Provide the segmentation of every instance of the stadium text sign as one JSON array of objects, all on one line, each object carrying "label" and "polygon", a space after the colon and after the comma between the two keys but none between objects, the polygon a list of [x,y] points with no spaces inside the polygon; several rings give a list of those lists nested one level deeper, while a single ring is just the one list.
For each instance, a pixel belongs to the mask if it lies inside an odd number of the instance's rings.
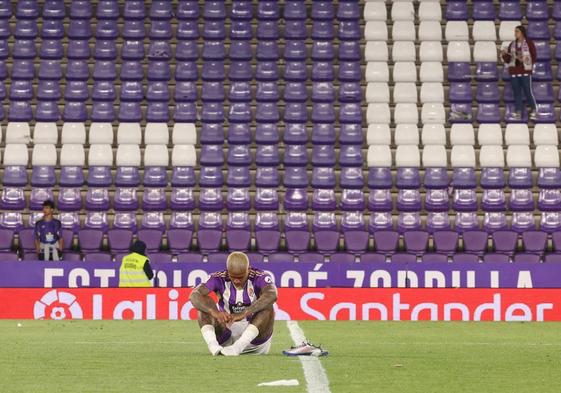
[{"label": "stadium text sign", "polygon": [[[324,288],[331,287],[354,288],[561,288],[561,265],[520,263],[513,264],[431,263],[362,263],[347,264],[313,263],[264,263],[255,266],[270,271],[278,287],[305,288]],[[0,262],[0,287],[27,288],[75,288],[82,287],[105,288],[118,286],[119,264],[112,262],[104,263],[62,262],[36,262]],[[162,288],[192,287],[205,280],[209,273],[225,269],[225,263],[154,263],[152,267],[156,270],[155,286]]]},{"label": "stadium text sign", "polygon": [[[276,319],[312,320],[369,320],[498,321],[561,321],[561,289],[350,289],[320,289],[280,288]],[[188,299],[191,289],[157,288],[141,289],[98,288],[62,289],[25,289],[5,288],[0,290],[0,319],[80,319],[109,320],[129,319],[148,320],[187,320],[196,319],[196,313]]]}]

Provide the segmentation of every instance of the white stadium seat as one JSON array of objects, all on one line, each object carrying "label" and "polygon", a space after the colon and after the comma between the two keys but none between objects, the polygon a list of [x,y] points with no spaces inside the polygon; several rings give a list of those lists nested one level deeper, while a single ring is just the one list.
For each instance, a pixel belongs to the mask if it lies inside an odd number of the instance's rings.
[{"label": "white stadium seat", "polygon": [[469,32],[468,25],[466,21],[448,21],[446,25],[445,32],[445,37],[447,41],[469,41]]},{"label": "white stadium seat", "polygon": [[392,160],[390,147],[387,145],[372,145],[368,147],[367,160],[367,165],[370,169],[370,167],[392,167]]},{"label": "white stadium seat", "polygon": [[365,27],[365,31],[364,33],[366,41],[388,41],[388,28],[385,21],[367,21]]},{"label": "white stadium seat", "polygon": [[111,123],[92,123],[89,128],[88,137],[89,144],[113,144],[114,136],[113,127]]},{"label": "white stadium seat", "polygon": [[475,142],[474,129],[472,124],[466,124],[452,124],[450,134],[450,142],[452,146],[457,145],[470,145],[474,146]]},{"label": "white stadium seat", "polygon": [[[62,127],[61,138],[61,142],[64,146],[64,144],[82,144],[82,145],[86,143],[86,129],[83,123],[65,122]],[[37,130],[37,126],[41,123],[37,123],[34,130]],[[111,137],[112,135],[112,127],[111,129]],[[46,124],[52,124],[50,123],[43,123]]]},{"label": "white stadium seat", "polygon": [[445,124],[445,110],[443,104],[435,103],[428,103],[422,105],[421,118],[423,124]]},{"label": "white stadium seat", "polygon": [[390,92],[389,87],[387,83],[376,82],[372,82],[367,84],[366,93],[366,101],[369,103],[390,103]]},{"label": "white stadium seat", "polygon": [[181,145],[177,144],[173,146],[172,155],[172,166],[177,167],[194,167],[196,164],[196,153],[194,145]]},{"label": "white stadium seat", "polygon": [[415,41],[416,37],[416,31],[415,27],[414,22],[410,21],[397,21],[393,23],[392,30],[392,39],[395,41]]},{"label": "white stadium seat", "polygon": [[469,43],[466,41],[454,41],[448,43],[447,54],[447,58],[448,62],[471,62],[471,56]]},{"label": "white stadium seat", "polygon": [[422,20],[419,25],[418,36],[419,41],[442,41],[442,32],[441,25],[439,21],[431,20]]},{"label": "white stadium seat", "polygon": [[416,84],[413,82],[399,82],[394,85],[393,92],[393,103],[417,103],[418,99],[418,96]]},{"label": "white stadium seat", "polygon": [[365,49],[365,61],[370,62],[387,62],[389,58],[389,53],[387,43],[384,41],[367,41]]},{"label": "white stadium seat", "polygon": [[433,0],[431,1],[423,1],[419,4],[418,13],[419,20],[424,21],[436,21],[440,22],[442,19],[441,5],[439,0]]},{"label": "white stadium seat", "polygon": [[394,122],[397,124],[405,123],[410,124],[417,124],[419,121],[419,116],[417,106],[416,104],[408,103],[399,103],[395,105],[394,112]]},{"label": "white stadium seat", "polygon": [[446,151],[445,146],[441,145],[427,145],[423,147],[422,161],[424,168],[447,168],[447,155]]},{"label": "white stadium seat", "polygon": [[3,162],[3,166],[27,166],[29,161],[29,155],[27,146],[24,144],[7,144],[4,151]]},{"label": "white stadium seat", "polygon": [[419,145],[419,132],[418,128],[416,124],[398,124],[395,129],[395,133],[394,137],[396,145]]},{"label": "white stadium seat", "polygon": [[166,123],[147,123],[145,128],[144,135],[144,141],[146,145],[153,144],[160,144],[167,145],[169,142],[169,131],[168,127]]},{"label": "white stadium seat", "polygon": [[128,166],[137,167],[141,165],[141,154],[139,145],[135,144],[119,144],[117,149],[116,160],[116,166]]},{"label": "white stadium seat", "polygon": [[169,153],[166,145],[160,144],[150,144],[145,147],[144,153],[144,166],[147,167],[155,166],[164,167],[169,167]]},{"label": "white stadium seat", "polygon": [[387,62],[368,62],[366,68],[365,77],[367,82],[389,82],[389,68]]},{"label": "white stadium seat", "polygon": [[476,166],[475,152],[473,146],[467,145],[460,145],[456,146],[452,146],[451,157],[451,166],[454,168],[475,168]]},{"label": "white stadium seat", "polygon": [[[33,132],[33,143],[35,144],[39,143],[50,144],[56,144],[58,141],[58,129],[56,123],[52,122],[36,122]],[[77,124],[81,124],[84,131],[83,135],[85,139],[85,129],[82,122]]]},{"label": "white stadium seat", "polygon": [[379,104],[369,103],[367,109],[367,123],[370,124],[376,123],[380,123],[384,124],[385,123],[389,124],[391,121],[391,116],[390,109],[388,104]]},{"label": "white stadium seat", "polygon": [[415,45],[413,41],[395,41],[393,45],[392,54],[392,60],[395,62],[412,62],[416,61],[416,54]]},{"label": "white stadium seat", "polygon": [[369,124],[367,131],[367,145],[391,145],[391,133],[389,124]]},{"label": "white stadium seat", "polygon": [[420,45],[419,54],[419,58],[421,62],[443,62],[443,49],[442,45],[440,41],[422,41]]},{"label": "white stadium seat", "polygon": [[503,21],[500,23],[499,32],[499,40],[507,43],[513,41],[515,38],[514,33],[515,27],[521,24],[519,21]]},{"label": "white stadium seat", "polygon": [[120,123],[117,130],[117,145],[126,144],[134,144],[138,145],[141,144],[142,138],[141,128],[139,123]]},{"label": "white stadium seat", "polygon": [[32,166],[56,166],[57,162],[57,153],[56,148],[54,144],[35,144],[33,148],[32,157]]},{"label": "white stadium seat", "polygon": [[417,168],[420,167],[420,152],[418,146],[412,145],[398,145],[396,151],[396,157],[395,159],[396,167],[404,167],[409,168],[413,167]]},{"label": "white stadium seat", "polygon": [[25,122],[9,122],[6,129],[6,144],[28,144],[31,140],[31,132],[29,124]]},{"label": "white stadium seat", "polygon": [[391,17],[393,21],[413,21],[415,18],[415,13],[414,8],[412,2],[402,2],[393,2],[391,12]]},{"label": "white stadium seat", "polygon": [[417,82],[417,70],[416,66],[414,62],[398,62],[394,64],[393,71],[393,79],[394,83],[401,82]]},{"label": "white stadium seat", "polygon": [[384,2],[366,2],[364,9],[364,21],[387,21],[387,11],[386,6]]},{"label": "white stadium seat", "polygon": [[531,154],[529,146],[525,145],[513,145],[508,147],[507,152],[507,166],[510,168],[532,168],[532,163]]},{"label": "white stadium seat", "polygon": [[530,141],[528,125],[515,123],[507,124],[505,132],[505,142],[507,146],[514,145],[529,145]]},{"label": "white stadium seat", "polygon": [[444,89],[442,83],[423,83],[421,87],[420,100],[421,103],[444,103]]},{"label": "white stadium seat", "polygon": [[533,137],[533,141],[536,146],[541,145],[558,145],[559,141],[557,129],[555,124],[537,124],[534,126]]},{"label": "white stadium seat", "polygon": [[479,161],[480,167],[491,168],[504,168],[504,151],[502,146],[494,145],[486,145],[481,147],[479,155]]},{"label": "white stadium seat", "polygon": [[536,168],[560,168],[559,151],[556,145],[540,145],[535,148],[534,161]]},{"label": "white stadium seat", "polygon": [[196,145],[196,131],[195,124],[191,123],[174,123],[172,135],[173,144],[187,144]]},{"label": "white stadium seat", "polygon": [[110,144],[92,144],[89,149],[88,158],[88,166],[113,166],[113,152]]},{"label": "white stadium seat", "polygon": [[489,41],[477,41],[474,46],[473,57],[475,62],[496,62],[498,59],[498,51],[495,42]]},{"label": "white stadium seat", "polygon": [[83,167],[85,164],[85,153],[84,148],[82,144],[72,144],[68,143],[63,145],[61,149],[60,160],[60,166],[76,166]]},{"label": "white stadium seat", "polygon": [[496,41],[497,36],[495,22],[493,21],[486,21],[478,20],[473,23],[472,34],[474,41]]},{"label": "white stadium seat", "polygon": [[424,124],[421,132],[421,136],[423,145],[439,145],[446,146],[446,133],[445,129],[444,124]]},{"label": "white stadium seat", "polygon": [[443,67],[441,62],[422,62],[420,67],[419,76],[421,82],[438,82],[442,83],[444,80],[444,74]]},{"label": "white stadium seat", "polygon": [[503,142],[503,137],[502,130],[500,124],[487,123],[489,124],[480,124],[478,131],[478,141],[481,146],[488,145],[498,145],[502,146]]}]

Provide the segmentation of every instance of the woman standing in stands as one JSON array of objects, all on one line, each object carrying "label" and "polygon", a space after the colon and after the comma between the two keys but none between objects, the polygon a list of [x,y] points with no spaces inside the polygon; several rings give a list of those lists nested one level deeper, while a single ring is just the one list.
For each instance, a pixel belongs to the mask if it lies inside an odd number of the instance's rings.
[{"label": "woman standing in stands", "polygon": [[531,120],[536,120],[536,102],[532,92],[532,79],[533,65],[536,60],[536,49],[534,43],[527,38],[526,29],[522,26],[515,27],[515,40],[510,43],[507,49],[501,49],[501,56],[504,62],[508,64],[508,68],[511,79],[511,84],[515,102],[515,112],[512,118],[514,120],[521,120],[522,112],[523,99],[522,94],[524,94],[531,109],[529,116]]}]

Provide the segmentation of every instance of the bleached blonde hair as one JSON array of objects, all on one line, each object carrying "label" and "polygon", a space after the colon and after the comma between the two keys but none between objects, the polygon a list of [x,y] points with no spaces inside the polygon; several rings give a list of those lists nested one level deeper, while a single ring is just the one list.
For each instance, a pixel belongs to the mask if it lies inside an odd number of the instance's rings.
[{"label": "bleached blonde hair", "polygon": [[245,253],[241,252],[233,252],[228,255],[227,260],[227,270],[230,272],[246,272],[249,267],[249,258]]}]

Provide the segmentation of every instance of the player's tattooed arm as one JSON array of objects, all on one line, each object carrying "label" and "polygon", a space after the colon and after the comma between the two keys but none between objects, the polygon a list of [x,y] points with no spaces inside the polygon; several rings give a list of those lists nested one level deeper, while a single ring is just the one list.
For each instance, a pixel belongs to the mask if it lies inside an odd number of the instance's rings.
[{"label": "player's tattooed arm", "polygon": [[225,312],[218,310],[214,301],[209,295],[211,291],[203,284],[201,284],[193,290],[190,296],[190,300],[192,304],[196,309],[200,311],[208,314],[215,318],[219,323],[224,324],[228,323],[232,319],[231,315]]},{"label": "player's tattooed arm", "polygon": [[258,313],[258,312],[273,306],[273,305],[277,299],[277,288],[273,283],[264,287],[261,292],[259,298],[254,302],[245,310],[245,314],[248,315]]},{"label": "player's tattooed arm", "polygon": [[190,300],[193,306],[198,310],[206,313],[211,314],[213,310],[216,310],[216,304],[213,299],[209,296],[210,290],[204,284],[200,284],[191,291]]}]

